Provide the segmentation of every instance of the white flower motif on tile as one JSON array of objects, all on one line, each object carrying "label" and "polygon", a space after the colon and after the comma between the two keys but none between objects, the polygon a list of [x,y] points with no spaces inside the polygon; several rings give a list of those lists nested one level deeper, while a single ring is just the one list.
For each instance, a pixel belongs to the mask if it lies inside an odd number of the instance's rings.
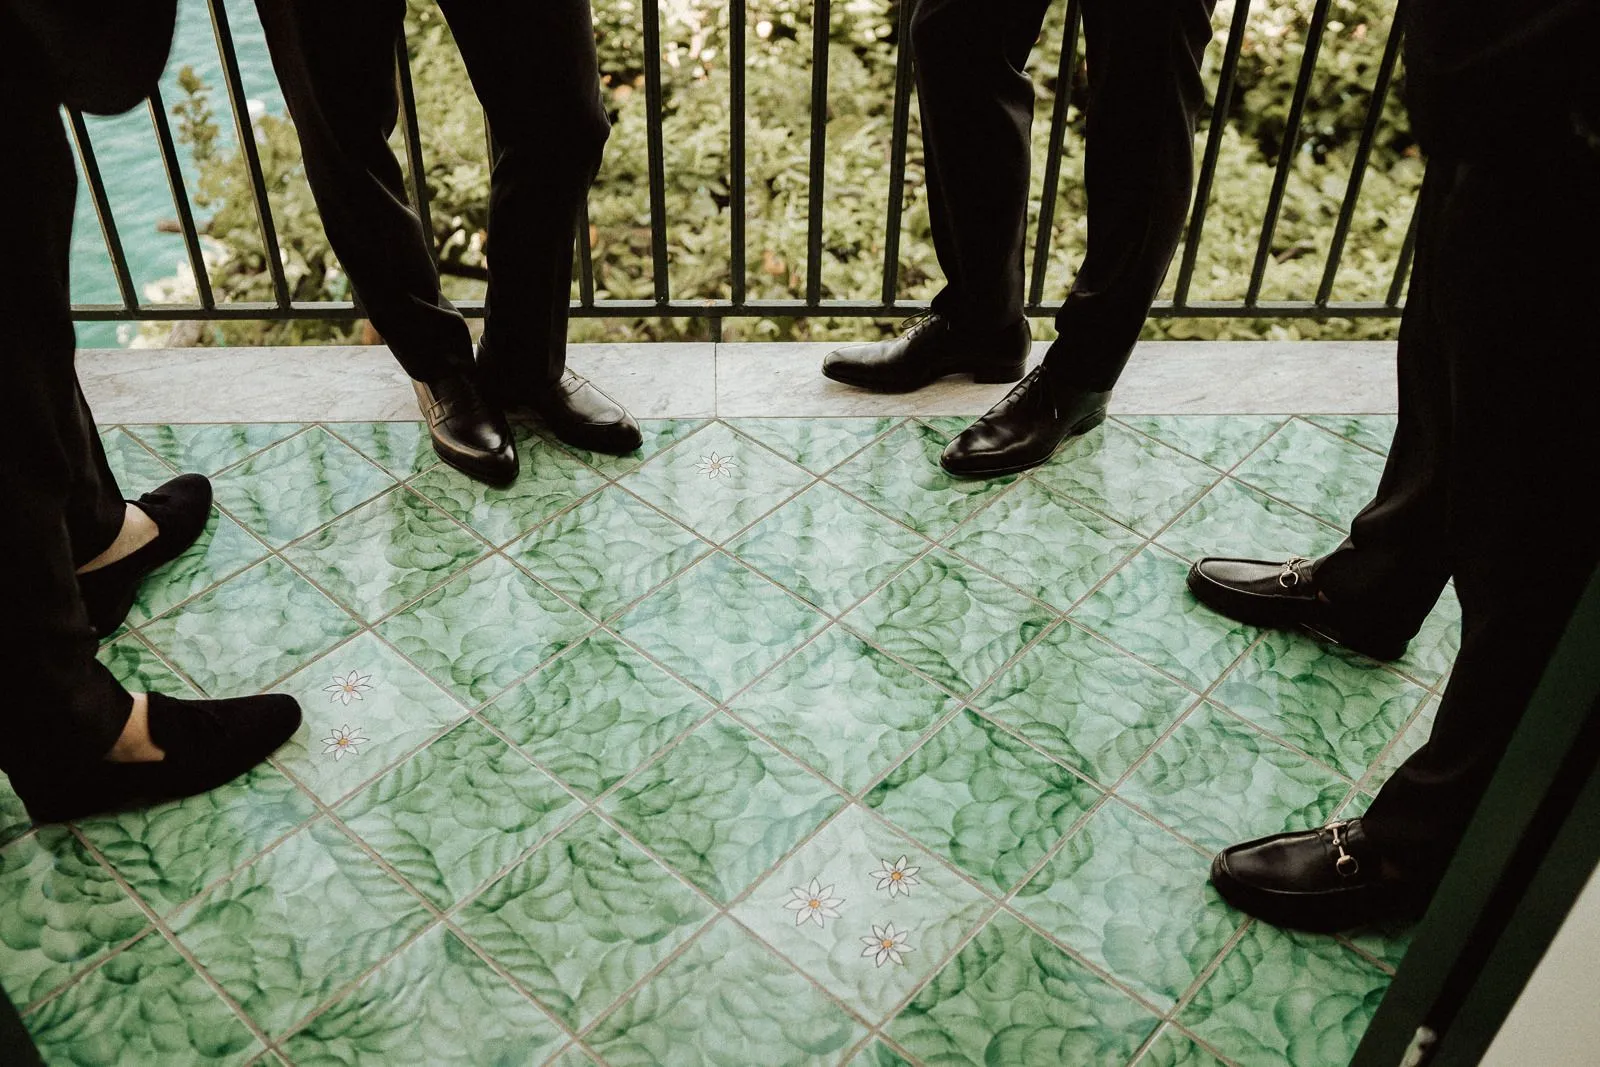
[{"label": "white flower motif on tile", "polygon": [[344,724],[327,738],[323,739],[324,755],[332,754],[336,762],[348,755],[359,756],[359,746],[371,741],[361,734],[359,728],[352,729],[348,724]]},{"label": "white flower motif on tile", "polygon": [[713,452],[708,456],[702,456],[697,464],[697,469],[700,473],[713,480],[731,477],[736,471],[737,464],[732,456],[723,457]]},{"label": "white flower motif on tile", "polygon": [[795,911],[797,927],[813,920],[819,927],[825,928],[825,919],[841,917],[837,907],[844,902],[843,898],[833,896],[834,886],[822,887],[817,879],[812,879],[808,887],[796,887],[791,890],[792,898],[785,903],[784,908]]},{"label": "white flower motif on tile", "polygon": [[331,685],[323,687],[323,691],[331,694],[330,702],[340,702],[347,707],[352,701],[364,699],[364,693],[372,690],[371,675],[352,670],[346,677],[335,676]]},{"label": "white flower motif on tile", "polygon": [[880,869],[870,872],[868,876],[878,880],[877,889],[881,891],[887,891],[891,898],[900,895],[910,896],[910,887],[920,885],[919,866],[908,866],[908,858],[903,855],[893,865],[886,859],[882,860]]},{"label": "white flower motif on tile", "polygon": [[882,926],[872,925],[873,935],[860,938],[865,946],[861,956],[875,958],[875,966],[880,967],[888,960],[900,966],[904,964],[903,954],[915,951],[907,942],[909,931],[899,931],[892,922]]}]

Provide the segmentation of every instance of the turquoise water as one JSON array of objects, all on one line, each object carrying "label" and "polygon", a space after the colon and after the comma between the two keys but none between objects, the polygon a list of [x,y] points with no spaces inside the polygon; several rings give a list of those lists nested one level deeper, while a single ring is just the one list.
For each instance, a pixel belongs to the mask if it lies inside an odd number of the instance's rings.
[{"label": "turquoise water", "polygon": [[[156,232],[158,221],[177,218],[148,111],[142,106],[125,115],[109,118],[88,117],[87,123],[137,293],[143,301],[145,286],[175,274],[186,257],[181,235]],[[214,90],[213,99],[227,143],[234,143],[221,66],[205,0],[180,0],[178,25],[169,65],[160,85],[168,115],[179,98],[177,75],[182,66],[192,66]],[[120,304],[120,297],[106,247],[87,188],[80,180],[72,250],[72,299],[79,304]],[[253,109],[281,112],[282,104],[252,0],[225,0],[224,4],[234,36],[244,89]],[[133,330],[130,324],[78,323],[77,330],[79,347],[107,347],[125,343]],[[177,146],[192,189],[193,176],[185,146]]]}]

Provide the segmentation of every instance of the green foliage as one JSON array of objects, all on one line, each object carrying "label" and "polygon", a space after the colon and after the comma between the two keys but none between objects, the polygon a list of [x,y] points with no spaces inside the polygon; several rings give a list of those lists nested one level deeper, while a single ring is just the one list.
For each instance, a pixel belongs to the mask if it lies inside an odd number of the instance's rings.
[{"label": "green foliage", "polygon": [[[712,0],[662,0],[662,75],[669,280],[674,299],[725,299],[731,295],[729,8]],[[826,298],[876,299],[882,287],[899,13],[898,0],[847,0],[834,6],[830,37],[822,288]],[[804,296],[808,271],[806,233],[810,186],[811,4],[796,0],[752,0],[747,8],[745,208],[746,292],[751,299],[796,299]],[[1263,299],[1309,299],[1316,294],[1389,30],[1391,5],[1374,0],[1334,0],[1261,290]],[[1251,10],[1190,297],[1199,300],[1240,298],[1248,283],[1315,0],[1291,0]],[[481,297],[488,221],[488,166],[483,120],[445,21],[430,0],[409,0],[407,30],[435,240],[451,297]],[[613,131],[590,205],[589,241],[597,299],[645,299],[653,295],[641,4],[636,0],[603,0],[596,12],[596,38]],[[219,300],[267,300],[272,296],[248,177],[240,154],[221,146],[210,90],[186,71],[174,115],[201,173],[195,203],[214,212],[206,226],[212,281]],[[1397,93],[1391,93],[1380,124],[1333,292],[1335,301],[1385,297],[1422,172]],[[1037,221],[1050,112],[1059,91],[1072,94],[1044,291],[1048,300],[1065,294],[1087,238],[1082,180],[1085,75],[1082,50],[1067,85],[1058,81],[1065,4],[1057,3],[1030,61],[1037,89],[1032,218]],[[326,244],[288,120],[268,115],[257,120],[255,134],[294,300],[350,299],[349,285]],[[905,173],[897,291],[904,298],[931,298],[942,282],[931,244],[917,111],[913,100]],[[1392,336],[1393,320],[1167,319],[1147,323],[1147,338],[1355,338]],[[728,339],[856,338],[892,324],[815,317],[728,321]],[[211,339],[231,344],[354,340],[361,330],[350,323],[300,320],[290,323],[218,323]],[[574,319],[573,340],[667,340],[706,337],[708,324],[686,319]],[[1234,4],[1221,0],[1205,71],[1208,97],[1214,95]],[[168,282],[162,298],[182,298],[192,279]],[[1203,153],[1209,117],[1203,117],[1195,158]]]}]

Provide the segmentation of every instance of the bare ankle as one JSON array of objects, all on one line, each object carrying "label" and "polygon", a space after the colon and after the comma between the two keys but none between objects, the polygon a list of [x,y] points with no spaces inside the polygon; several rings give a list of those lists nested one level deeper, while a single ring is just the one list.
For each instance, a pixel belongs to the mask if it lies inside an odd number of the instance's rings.
[{"label": "bare ankle", "polygon": [[164,760],[165,752],[155,744],[149,732],[148,705],[148,694],[138,693],[132,695],[133,705],[121,734],[105,757],[107,761],[128,763],[141,762],[152,762]]},{"label": "bare ankle", "polygon": [[117,562],[153,541],[159,535],[159,529],[149,515],[129,501],[125,506],[124,522],[115,540],[104,551],[77,570],[77,574],[86,574]]}]

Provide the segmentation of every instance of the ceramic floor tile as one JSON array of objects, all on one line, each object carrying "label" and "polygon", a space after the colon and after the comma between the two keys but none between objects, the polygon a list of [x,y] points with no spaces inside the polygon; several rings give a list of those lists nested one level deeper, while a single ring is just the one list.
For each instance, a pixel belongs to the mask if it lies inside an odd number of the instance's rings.
[{"label": "ceramic floor tile", "polygon": [[435,926],[283,1044],[285,1053],[298,1064],[381,1064],[399,1067],[476,1067],[487,1064],[536,1064],[561,1045],[562,1033],[543,1012],[447,929]]},{"label": "ceramic floor tile", "polygon": [[976,1067],[999,1064],[1051,1063],[1092,1065],[1126,1063],[1159,1023],[1155,1016],[1009,915],[1000,915],[981,931],[886,1028],[887,1035],[923,1062]]},{"label": "ceramic floor tile", "polygon": [[730,421],[730,425],[739,431],[767,445],[794,462],[816,474],[823,474],[861,450],[893,425],[895,420],[890,418],[745,418]]},{"label": "ceramic floor tile", "polygon": [[556,777],[590,800],[607,790],[711,710],[709,702],[607,632],[597,632],[484,708],[483,716]]},{"label": "ceramic floor tile", "polygon": [[1205,608],[1185,586],[1188,564],[1152,545],[1128,562],[1099,590],[1071,613],[1071,618],[1198,690],[1210,687],[1247,648],[1257,631]]},{"label": "ceramic floor tile", "polygon": [[1219,474],[1201,462],[1115,422],[1107,422],[1100,429],[1070,441],[1033,475],[1039,482],[1130,527],[1145,536],[1152,536],[1214,484]]},{"label": "ceramic floor tile", "polygon": [[839,627],[829,629],[734,701],[729,708],[759,732],[849,791],[856,792],[899,757],[955,702],[942,690]]},{"label": "ceramic floor tile", "polygon": [[866,1033],[864,1028],[785,963],[725,919],[701,937],[633,997],[601,1021],[589,1037],[590,1044],[612,1064],[660,1064],[664,1067],[742,1067],[755,1062],[767,1067],[834,1064]]},{"label": "ceramic floor tile", "polygon": [[1221,1061],[1183,1032],[1169,1026],[1157,1038],[1138,1061],[1136,1067],[1225,1067]]},{"label": "ceramic floor tile", "polygon": [[176,470],[213,475],[304,429],[301,423],[275,423],[245,424],[222,424],[129,425],[128,430]]},{"label": "ceramic floor tile", "polygon": [[1067,610],[1145,542],[1130,530],[1048,490],[1032,480],[1025,480],[965,524],[947,542],[950,550],[1060,610]]},{"label": "ceramic floor tile", "polygon": [[10,786],[8,779],[0,775],[0,850],[30,830],[33,824],[21,800]]},{"label": "ceramic floor tile", "polygon": [[1291,1067],[1335,1067],[1349,1062],[1388,985],[1387,975],[1343,946],[1327,937],[1280,931],[1254,923],[1178,1019],[1195,1034],[1244,1067],[1287,1065]]},{"label": "ceramic floor tile", "polygon": [[644,462],[706,424],[705,419],[648,419],[640,421],[642,444],[640,449],[622,456],[604,454],[562,445],[565,450],[596,469],[609,478],[617,478],[635,469]]},{"label": "ceramic floor tile", "polygon": [[303,668],[276,689],[294,696],[302,706],[303,724],[275,756],[276,762],[330,805],[398,762],[416,747],[467,715],[467,708],[432,683],[391,648],[367,632]]},{"label": "ceramic floor tile", "polygon": [[144,626],[141,631],[154,648],[211,696],[240,696],[265,688],[359,629],[357,622],[283,562],[271,557],[185,605],[182,611],[171,613]]},{"label": "ceramic floor tile", "polygon": [[933,856],[910,844],[853,805],[802,847],[734,910],[734,916],[808,975],[869,1021],[881,1022],[953,952],[992,906],[978,891]]},{"label": "ceramic floor tile", "polygon": [[390,422],[338,423],[326,424],[327,428],[383,468],[399,478],[409,478],[437,465],[440,461],[432,446],[432,440],[425,424],[417,421],[395,421]]},{"label": "ceramic floor tile", "polygon": [[929,537],[942,538],[986,500],[994,496],[1016,479],[1011,476],[994,479],[956,479],[944,472],[937,461],[947,441],[937,430],[919,423],[909,423],[897,429],[830,474],[830,481],[900,522]]},{"label": "ceramic floor tile", "polygon": [[468,719],[341,805],[338,813],[353,833],[386,860],[401,876],[443,910],[489,881],[554,828],[578,805],[575,798],[479,722]]},{"label": "ceramic floor tile", "polygon": [[614,485],[536,529],[507,549],[509,555],[546,583],[598,619],[608,618],[673,576],[710,550],[710,546],[679,524]]},{"label": "ceramic floor tile", "polygon": [[1352,787],[1335,775],[1215,708],[1199,707],[1157,748],[1118,792],[1205,849],[1218,850],[1233,844],[1279,832],[1323,825]]},{"label": "ceramic floor tile", "polygon": [[823,627],[827,619],[764,578],[722,554],[714,554],[630,611],[615,625],[622,636],[717,700],[726,700]]},{"label": "ceramic floor tile", "polygon": [[193,697],[197,695],[195,690],[154,653],[137,635],[129,633],[99,647],[97,657],[111,672],[118,682],[131,692],[157,692],[176,697]]},{"label": "ceramic floor tile", "polygon": [[1440,702],[1438,697],[1432,697],[1424,705],[1387,752],[1372,766],[1369,789],[1379,787],[1413,754],[1426,743],[1431,733],[1433,722]]},{"label": "ceramic floor tile", "polygon": [[649,461],[618,483],[681,521],[712,542],[721,543],[761,517],[807,485],[814,476],[723,423],[714,423]]},{"label": "ceramic floor tile", "polygon": [[843,613],[907,564],[927,543],[926,539],[828,484],[819,482],[729,544],[729,551],[829,614]]},{"label": "ceramic floor tile", "polygon": [[481,704],[585,635],[595,623],[498,555],[474,565],[439,589],[379,625],[378,633],[469,705]]},{"label": "ceramic floor tile", "polygon": [[84,836],[128,884],[158,914],[167,915],[310,819],[317,811],[311,800],[278,770],[262,764],[240,778],[212,792],[144,810],[97,816],[78,823]]},{"label": "ceramic floor tile", "polygon": [[340,831],[327,821],[318,821],[203,897],[173,925],[174,933],[219,984],[271,1036],[282,1033],[345,984],[378,963],[424,926],[428,918],[422,904]]},{"label": "ceramic floor tile", "polygon": [[117,429],[101,435],[108,462],[123,495],[132,500],[174,477],[176,472],[155,456],[126,430]]},{"label": "ceramic floor tile", "polygon": [[1461,639],[1461,607],[1453,585],[1447,585],[1435,607],[1424,622],[1420,631],[1409,643],[1406,654],[1394,664],[1395,668],[1431,686],[1437,685],[1451,669],[1459,651]]},{"label": "ceramic floor tile", "polygon": [[1183,515],[1158,539],[1158,543],[1190,561],[1209,556],[1281,560],[1294,556],[1315,558],[1333,550],[1344,538],[1339,530],[1233,479],[1226,479]]},{"label": "ceramic floor tile", "polygon": [[1398,968],[1406,955],[1418,927],[1418,923],[1410,920],[1390,920],[1379,924],[1371,925],[1348,931],[1343,935],[1343,939],[1393,970]]},{"label": "ceramic floor tile", "polygon": [[51,1064],[85,1066],[159,1064],[163,1067],[191,1067],[244,1064],[260,1050],[260,1043],[217,993],[159,933],[152,933],[105,963],[80,982],[27,1017],[26,1024],[42,1056]]},{"label": "ceramic floor tile", "polygon": [[410,480],[413,488],[495,545],[505,545],[534,526],[567,509],[605,483],[600,475],[562,450],[535,437],[519,443],[520,472],[514,484],[504,487],[489,486],[442,464]]},{"label": "ceramic floor tile", "polygon": [[117,881],[67,829],[51,825],[0,849],[0,914],[6,918],[0,926],[0,985],[20,1011],[41,999],[115,948],[139,934],[147,925],[145,915]]},{"label": "ceramic floor tile", "polygon": [[1233,415],[1120,415],[1117,420],[1219,470],[1228,471],[1246,457],[1285,422],[1283,416]]},{"label": "ceramic floor tile", "polygon": [[1163,1009],[1169,1010],[1220,952],[1245,917],[1225,905],[1206,880],[1210,860],[1174,836],[1120,804],[1111,801],[1103,806],[1018,893],[1014,902],[1021,911],[1054,936]]},{"label": "ceramic floor tile", "polygon": [[217,476],[213,483],[217,503],[245,526],[274,545],[281,546],[338,517],[395,484],[391,475],[318,426],[308,431],[274,446]]},{"label": "ceramic floor tile", "polygon": [[1356,515],[1372,498],[1384,469],[1384,460],[1365,448],[1301,419],[1292,420],[1234,472],[1239,480],[1344,529]]},{"label": "ceramic floor tile", "polygon": [[175,560],[152,572],[140,587],[127,619],[129,625],[138,626],[163,613],[185,600],[210,588],[268,555],[268,548],[232,520],[213,508],[205,529],[195,543]]},{"label": "ceramic floor tile", "polygon": [[1109,787],[1196,701],[1193,693],[1072,624],[1055,628],[974,699],[975,707],[1019,733],[1045,752]]},{"label": "ceramic floor tile", "polygon": [[585,1027],[684,942],[711,917],[711,907],[664,869],[591,813],[535,852],[459,913],[459,926],[543,1005],[574,1028]]},{"label": "ceramic floor tile", "polygon": [[920,559],[842,620],[875,645],[903,659],[952,691],[965,694],[979,687],[1054,620],[1052,612],[946,552],[933,552]]},{"label": "ceramic floor tile", "polygon": [[738,725],[721,717],[704,725],[622,787],[605,803],[620,825],[705,892],[725,902],[737,896],[784,853],[844,803],[825,783]]},{"label": "ceramic floor tile", "polygon": [[1089,810],[1101,794],[1095,788],[970,711],[962,711],[863,797],[862,802],[968,873],[992,891],[1004,894],[1020,882]]},{"label": "ceramic floor tile", "polygon": [[1294,633],[1268,631],[1246,658],[1214,691],[1212,699],[1352,778],[1360,778],[1426,698],[1426,691],[1367,659]]},{"label": "ceramic floor tile", "polygon": [[879,1040],[868,1046],[849,1061],[848,1067],[911,1067],[910,1062]]},{"label": "ceramic floor tile", "polygon": [[1388,455],[1398,424],[1398,415],[1356,415],[1352,416],[1308,416],[1310,421],[1354,442],[1381,454]]},{"label": "ceramic floor tile", "polygon": [[435,505],[403,487],[397,487],[287,549],[284,556],[342,604],[367,621],[375,621],[447,580],[489,549],[486,544]]}]

